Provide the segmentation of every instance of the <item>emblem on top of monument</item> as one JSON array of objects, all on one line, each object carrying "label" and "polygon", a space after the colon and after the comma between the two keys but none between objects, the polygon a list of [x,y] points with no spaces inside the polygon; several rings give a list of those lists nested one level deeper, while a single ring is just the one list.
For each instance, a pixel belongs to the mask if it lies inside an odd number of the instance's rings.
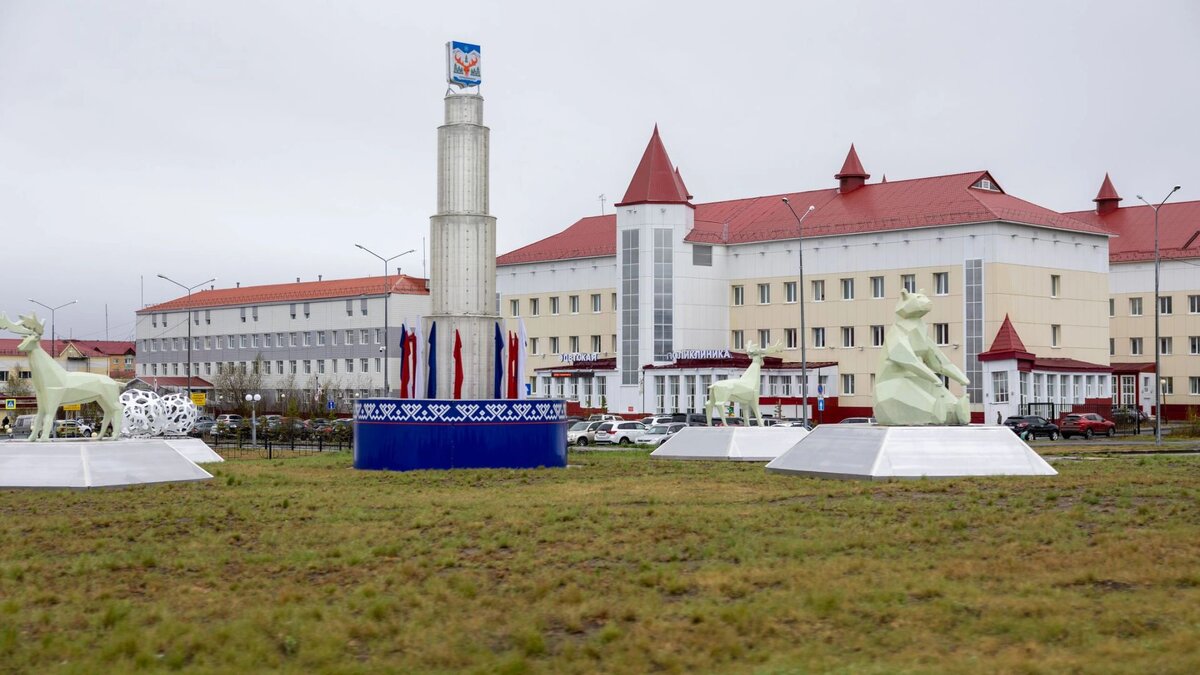
[{"label": "emblem on top of monument", "polygon": [[937,347],[930,337],[923,317],[932,309],[932,303],[924,293],[911,293],[902,288],[895,310],[897,320],[888,330],[884,341],[882,359],[875,383],[874,410],[878,424],[887,426],[966,425],[971,421],[968,396],[956,397],[944,385],[940,376],[944,376],[965,386],[969,384],[968,378]]},{"label": "emblem on top of monument", "polygon": [[462,88],[479,86],[481,82],[481,46],[462,42],[452,41],[446,44],[447,54],[447,80],[449,84]]}]

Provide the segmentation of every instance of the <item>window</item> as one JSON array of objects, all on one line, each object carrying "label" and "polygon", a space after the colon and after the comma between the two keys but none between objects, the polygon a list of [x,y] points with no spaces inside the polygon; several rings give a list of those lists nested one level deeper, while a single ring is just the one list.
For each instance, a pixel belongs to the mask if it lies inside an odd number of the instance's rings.
[{"label": "window", "polygon": [[1159,337],[1159,351],[1161,355],[1171,355],[1172,351],[1173,341],[1171,337]]},{"label": "window", "polygon": [[248,335],[244,334],[239,335],[239,347],[243,349],[248,348],[249,344]]},{"label": "window", "polygon": [[791,304],[797,302],[797,282],[784,282],[785,296],[785,302]]},{"label": "window", "polygon": [[579,314],[579,295],[570,295],[569,298],[569,309],[571,314]]},{"label": "window", "polygon": [[369,366],[369,362],[368,358],[361,358],[359,364],[360,368],[360,372],[364,373],[368,372]]},{"label": "window", "polygon": [[510,315],[513,317],[519,317],[519,304],[520,304],[518,299],[511,299],[510,302]]},{"label": "window", "polygon": [[1109,352],[1110,356],[1115,355],[1115,338],[1109,338]]},{"label": "window", "polygon": [[240,321],[243,323],[247,322],[246,321],[246,307],[241,307],[240,310]]},{"label": "window", "polygon": [[325,346],[327,338],[325,331],[317,331],[316,336],[317,346]]},{"label": "window", "polygon": [[1132,316],[1140,316],[1143,314],[1142,309],[1142,297],[1134,297],[1129,299],[1129,314]]},{"label": "window", "polygon": [[770,345],[770,329],[758,329],[758,343],[760,347],[764,347]]},{"label": "window", "polygon": [[579,352],[579,336],[569,336],[568,340],[569,344],[569,352],[575,353]]},{"label": "window", "polygon": [[1130,354],[1136,356],[1143,354],[1143,340],[1140,336],[1135,338],[1130,338]]},{"label": "window", "polygon": [[845,326],[841,327],[842,347],[855,347],[855,338],[854,327],[849,327]]},{"label": "window", "polygon": [[885,325],[873,325],[870,327],[871,333],[871,343],[873,347],[882,347],[885,339]]},{"label": "window", "polygon": [[785,348],[789,349],[793,349],[797,348],[798,340],[798,331],[794,328],[786,328],[784,331],[784,336]]},{"label": "window", "polygon": [[353,316],[353,300],[348,298],[345,302],[345,311],[347,316]]},{"label": "window", "polygon": [[354,361],[351,357],[344,360],[345,372],[350,373],[354,372]]},{"label": "window", "polygon": [[693,244],[692,249],[693,257],[692,264],[695,266],[712,266],[712,245],[701,245]]},{"label": "window", "polygon": [[1200,295],[1188,295],[1189,307],[1189,313],[1194,314],[1200,314]]},{"label": "window", "polygon": [[1115,316],[1115,299],[1111,298],[1109,300],[1109,316],[1111,317]]},{"label": "window", "polygon": [[382,366],[382,357],[374,357],[374,372],[378,373],[381,372]]},{"label": "window", "polygon": [[528,338],[529,342],[529,353],[535,355],[540,354],[539,345],[539,338],[535,337],[530,337],[532,338]]},{"label": "window", "polygon": [[560,353],[559,346],[559,338],[555,336],[549,338],[550,354],[556,354]]},{"label": "window", "polygon": [[761,305],[770,304],[770,284],[757,284],[758,294],[758,303]]},{"label": "window", "polygon": [[936,295],[949,295],[949,276],[948,272],[938,272],[933,274],[934,286]]},{"label": "window", "polygon": [[1194,355],[1200,355],[1200,336],[1189,336],[1189,354]]},{"label": "window", "polygon": [[290,317],[293,319],[297,318],[296,317],[296,305],[297,304],[294,303],[290,304]]},{"label": "window", "polygon": [[854,280],[851,278],[844,278],[840,280],[841,288],[841,296],[843,300],[850,300],[854,299]]},{"label": "window", "polygon": [[1200,395],[1200,377],[1194,376],[1189,376],[1189,391],[1190,395]]},{"label": "window", "polygon": [[374,344],[378,345],[383,344],[384,340],[384,329],[380,328],[376,328],[374,331]]},{"label": "window", "polygon": [[1169,376],[1160,378],[1161,384],[1161,392],[1163,396],[1174,394],[1173,385],[1173,377]]},{"label": "window", "polygon": [[554,296],[549,298],[549,302],[550,314],[554,316],[559,315],[559,302],[560,298],[558,296]]},{"label": "window", "polygon": [[361,329],[359,332],[360,344],[365,345],[369,344],[370,338],[370,329]]},{"label": "window", "polygon": [[535,317],[540,315],[539,298],[529,298],[530,315]]},{"label": "window", "polygon": [[602,351],[602,340],[600,335],[592,335],[590,341],[591,348],[591,352],[598,353]]},{"label": "window", "polygon": [[885,292],[884,276],[872,276],[870,278],[872,298],[879,299],[884,298]]},{"label": "window", "polygon": [[822,327],[815,327],[811,329],[812,333],[812,343],[815,348],[823,348],[826,346],[825,335],[825,329]]},{"label": "window", "polygon": [[312,371],[311,366],[311,361],[306,359],[307,360],[303,360],[303,374],[311,374]]},{"label": "window", "polygon": [[993,397],[994,403],[1005,403],[1009,402],[1008,371],[997,371],[992,373],[992,379]]},{"label": "window", "polygon": [[1171,296],[1159,296],[1158,300],[1159,304],[1159,311],[1161,315],[1169,315],[1173,313],[1172,311],[1173,305]]},{"label": "window", "polygon": [[294,332],[289,334],[289,347],[296,347],[298,344],[298,333]]},{"label": "window", "polygon": [[[601,294],[591,294],[591,305],[593,313],[601,313]],[[516,315],[514,312],[514,316]]]},{"label": "window", "polygon": [[271,348],[273,345],[273,340],[274,334],[267,333],[263,335],[263,346],[266,348]]},{"label": "window", "polygon": [[742,330],[732,330],[731,341],[734,349],[744,349],[744,334]]},{"label": "window", "polygon": [[303,312],[305,317],[308,318],[310,317],[310,303],[305,302],[307,303],[303,303]]},{"label": "window", "polygon": [[740,306],[744,305],[744,287],[740,285],[734,285],[732,288],[732,302],[734,306]]},{"label": "window", "polygon": [[345,345],[354,345],[354,338],[355,334],[354,330],[350,329],[345,331]]},{"label": "window", "polygon": [[[259,334],[250,334],[250,344],[251,348],[258,348],[260,345],[259,338]],[[200,338],[196,338],[197,342]],[[195,347],[198,348],[198,343]]]},{"label": "window", "polygon": [[291,360],[287,363],[289,363],[289,374],[293,375],[297,374],[297,360]]},{"label": "window", "polygon": [[[368,315],[368,298],[360,298],[360,314],[364,316]],[[306,317],[307,315],[307,304],[306,306]]]},{"label": "window", "polygon": [[1055,324],[1051,324],[1051,347],[1061,347],[1061,325]]},{"label": "window", "polygon": [[941,346],[945,346],[950,344],[949,331],[949,323],[934,323],[934,332],[935,344]]},{"label": "window", "polygon": [[318,359],[317,362],[317,368],[318,374],[324,374],[326,371],[326,361],[323,359]]},{"label": "window", "polygon": [[612,347],[611,351],[615,354],[618,348],[618,342],[616,333],[610,336],[611,347]]},{"label": "window", "polygon": [[611,306],[614,313],[617,309],[617,293],[611,293]]},{"label": "window", "polygon": [[811,282],[812,298],[813,302],[823,302],[825,299],[825,287],[824,280],[814,280]]},{"label": "window", "polygon": [[211,324],[211,310],[205,310],[205,321],[206,325]]},{"label": "window", "polygon": [[1050,294],[1052,298],[1057,298],[1060,296],[1061,288],[1061,275],[1054,274],[1050,276]]},{"label": "window", "polygon": [[910,293],[916,292],[916,283],[914,274],[905,274],[901,276],[901,284],[903,289]]},{"label": "window", "polygon": [[841,387],[840,396],[851,396],[855,395],[855,374],[843,374],[841,377]]},{"label": "window", "polygon": [[305,348],[311,346],[312,342],[312,332],[307,331],[302,334],[302,344]]}]

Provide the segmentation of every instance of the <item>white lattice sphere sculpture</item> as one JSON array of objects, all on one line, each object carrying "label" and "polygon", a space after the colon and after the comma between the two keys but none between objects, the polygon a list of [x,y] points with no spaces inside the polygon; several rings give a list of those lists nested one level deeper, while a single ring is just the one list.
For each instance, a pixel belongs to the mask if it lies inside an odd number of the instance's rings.
[{"label": "white lattice sphere sculpture", "polygon": [[162,434],[166,420],[161,398],[154,392],[142,390],[132,389],[121,394],[120,401],[123,407],[123,419],[122,434],[134,437],[148,437]]},{"label": "white lattice sphere sculpture", "polygon": [[198,409],[186,394],[177,393],[164,396],[160,399],[164,418],[163,435],[185,435],[192,429],[198,417]]}]

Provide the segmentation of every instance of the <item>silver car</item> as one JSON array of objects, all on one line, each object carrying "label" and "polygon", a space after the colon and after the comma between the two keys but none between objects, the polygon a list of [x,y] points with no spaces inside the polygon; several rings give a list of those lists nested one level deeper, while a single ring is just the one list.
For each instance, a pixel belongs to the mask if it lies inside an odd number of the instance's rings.
[{"label": "silver car", "polygon": [[603,421],[580,421],[571,426],[567,435],[568,445],[574,445],[582,447],[587,446],[594,442],[595,431],[599,428]]},{"label": "silver car", "polygon": [[661,424],[650,427],[647,432],[637,439],[637,443],[644,445],[659,446],[680,430],[689,426],[684,423],[672,423],[670,424]]}]

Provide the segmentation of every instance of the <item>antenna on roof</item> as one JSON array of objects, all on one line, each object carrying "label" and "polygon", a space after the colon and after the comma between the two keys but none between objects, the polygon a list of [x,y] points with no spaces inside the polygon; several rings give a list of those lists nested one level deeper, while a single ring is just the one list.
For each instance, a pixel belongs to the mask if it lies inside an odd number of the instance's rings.
[{"label": "antenna on roof", "polygon": [[604,215],[605,211],[606,195],[602,193],[597,197],[600,203],[601,211],[600,215]]}]

